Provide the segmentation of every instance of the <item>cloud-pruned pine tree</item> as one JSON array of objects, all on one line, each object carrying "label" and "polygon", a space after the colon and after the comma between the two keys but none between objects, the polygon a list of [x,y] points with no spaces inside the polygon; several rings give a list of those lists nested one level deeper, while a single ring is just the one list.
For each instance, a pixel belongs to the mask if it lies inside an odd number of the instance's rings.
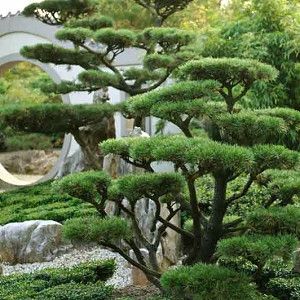
[{"label": "cloud-pruned pine tree", "polygon": [[[154,284],[160,286],[159,279],[163,271],[158,260],[159,245],[167,229],[172,229],[189,241],[190,248],[185,254],[184,264],[192,265],[198,262],[210,263],[214,261],[218,242],[229,234],[243,234],[239,227],[245,220],[241,217],[231,221],[225,220],[230,207],[238,202],[249,190],[254,181],[270,170],[292,170],[300,160],[298,152],[288,149],[289,141],[289,126],[295,126],[283,115],[275,115],[242,109],[238,103],[257,81],[269,82],[275,79],[278,72],[270,66],[253,60],[203,58],[187,63],[179,68],[178,77],[183,80],[171,86],[132,97],[126,104],[125,110],[133,115],[137,114],[144,117],[152,115],[175,124],[182,130],[182,135],[157,136],[148,138],[126,138],[106,141],[101,144],[102,152],[119,155],[126,161],[147,171],[143,174],[132,174],[106,183],[92,181],[94,194],[91,198],[97,208],[103,212],[103,203],[108,200],[114,201],[122,213],[119,218],[124,221],[122,229],[129,225],[131,236],[124,236],[121,229],[114,231],[116,226],[112,226],[111,234],[103,235],[97,228],[97,221],[103,227],[109,220],[108,216],[93,221],[81,219],[70,220],[65,226],[66,236],[74,240],[81,240],[91,232],[96,241],[117,251],[131,263],[141,269]],[[135,213],[136,201],[145,197],[155,202],[156,210],[151,230],[158,232],[151,241],[143,235]],[[92,188],[84,183],[88,174],[82,173],[68,176],[55,184],[56,188],[91,203],[85,196],[85,191]],[[205,210],[201,204],[202,195],[197,189],[197,183],[208,175],[213,178],[213,194]],[[173,217],[180,211],[192,216],[190,230],[172,222]],[[154,164],[158,162],[168,162],[174,166],[174,173],[155,173]],[[231,194],[227,186],[242,177],[247,178],[241,189]],[[195,123],[208,134],[199,137],[194,129]],[[139,248],[146,248],[150,254],[147,260],[142,254]],[[127,249],[133,250],[137,259],[133,260],[128,255]],[[167,216],[161,214],[163,207],[167,207]],[[129,205],[124,205],[124,198],[128,199]],[[127,247],[121,248],[120,239]],[[130,222],[123,218],[122,214],[126,215]]]}]

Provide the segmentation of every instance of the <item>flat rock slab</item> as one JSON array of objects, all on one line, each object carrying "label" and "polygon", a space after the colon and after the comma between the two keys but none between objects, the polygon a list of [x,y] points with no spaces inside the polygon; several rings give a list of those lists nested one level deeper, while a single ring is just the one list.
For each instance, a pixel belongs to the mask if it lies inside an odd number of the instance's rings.
[{"label": "flat rock slab", "polygon": [[17,223],[10,223],[0,227],[0,254],[2,261],[14,264],[17,263],[28,263],[50,261],[54,259],[62,243],[61,235],[62,231],[62,226],[60,223],[53,221],[34,220],[32,221],[28,221]]}]

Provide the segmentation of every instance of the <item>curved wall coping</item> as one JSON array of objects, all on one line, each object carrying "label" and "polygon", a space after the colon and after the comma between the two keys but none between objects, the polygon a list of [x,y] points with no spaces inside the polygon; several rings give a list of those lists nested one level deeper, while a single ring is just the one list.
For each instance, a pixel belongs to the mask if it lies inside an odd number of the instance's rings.
[{"label": "curved wall coping", "polygon": [[[34,18],[22,16],[23,15],[18,15],[9,17],[0,19],[0,39],[2,35],[10,34],[16,32],[20,32],[29,33],[46,39],[50,42],[54,44],[62,46],[68,48],[72,48],[72,44],[69,42],[61,42],[55,38],[55,33],[59,30],[60,26],[54,26],[48,25]],[[123,67],[126,66],[138,65],[141,64],[144,51],[134,48],[128,49],[118,56],[115,62],[115,66]]]},{"label": "curved wall coping", "polygon": [[28,33],[45,38],[51,42],[57,44],[59,41],[55,39],[55,34],[59,27],[53,26],[48,25],[41,22],[34,18],[26,17],[19,15],[10,17],[4,18],[0,20],[0,37],[4,35],[9,34],[16,32],[21,32]]}]

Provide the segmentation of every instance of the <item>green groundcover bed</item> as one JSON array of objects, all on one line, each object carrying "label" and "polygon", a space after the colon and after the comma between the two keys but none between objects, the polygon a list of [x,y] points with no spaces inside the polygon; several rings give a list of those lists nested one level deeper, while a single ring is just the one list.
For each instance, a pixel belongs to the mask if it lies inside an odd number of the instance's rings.
[{"label": "green groundcover bed", "polygon": [[78,199],[65,194],[55,194],[51,188],[51,181],[34,186],[26,187],[0,194],[0,208],[1,212],[0,217],[0,224],[3,225],[12,222],[20,222],[28,220],[34,220],[38,219],[43,220],[53,220],[61,223],[67,219],[84,215],[94,215],[96,212],[92,205],[85,203]]}]

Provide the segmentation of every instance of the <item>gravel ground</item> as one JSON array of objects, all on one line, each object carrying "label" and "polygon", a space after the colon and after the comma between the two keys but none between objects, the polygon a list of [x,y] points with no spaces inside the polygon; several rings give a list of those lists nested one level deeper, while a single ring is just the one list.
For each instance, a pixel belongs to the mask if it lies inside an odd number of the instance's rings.
[{"label": "gravel ground", "polygon": [[117,267],[116,271],[114,275],[107,283],[115,286],[115,288],[122,288],[127,286],[131,284],[131,270],[128,266],[128,263],[118,254],[102,248],[98,247],[87,247],[83,248],[73,248],[67,253],[55,258],[53,261],[49,262],[26,264],[21,264],[11,265],[3,264],[3,274],[7,275],[19,273],[30,273],[39,270],[47,268],[61,268],[70,267],[83,262],[91,261],[96,260],[115,259],[117,263]]}]

